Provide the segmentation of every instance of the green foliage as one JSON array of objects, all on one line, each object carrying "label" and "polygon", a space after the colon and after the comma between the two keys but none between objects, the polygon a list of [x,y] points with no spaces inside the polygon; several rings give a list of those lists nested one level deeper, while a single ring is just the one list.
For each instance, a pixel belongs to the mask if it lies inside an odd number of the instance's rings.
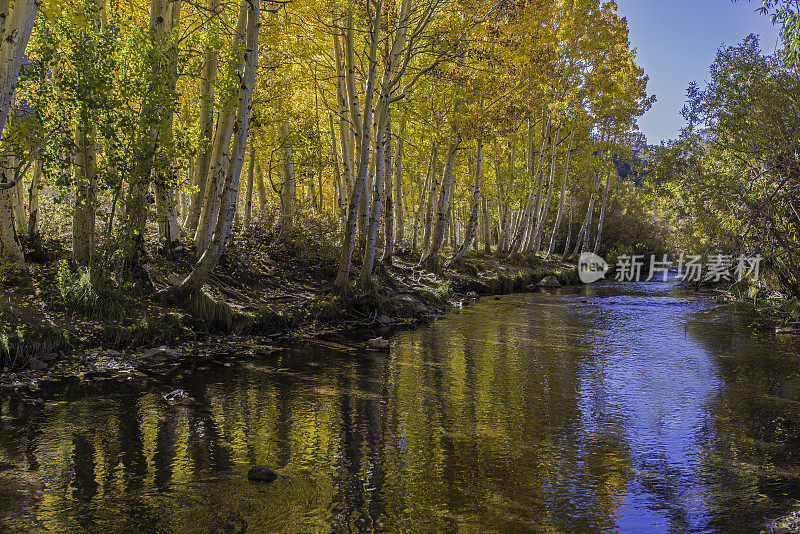
[{"label": "green foliage", "polygon": [[800,187],[800,161],[797,157],[800,147],[800,105],[795,97],[800,91],[800,75],[785,67],[780,57],[762,55],[757,37],[751,35],[739,45],[721,48],[710,70],[710,81],[705,89],[693,84],[688,91],[689,100],[683,114],[689,123],[678,140],[663,148],[657,156],[658,186],[672,205],[676,235],[680,237],[685,251],[694,254],[717,253],[753,256],[760,254],[779,285],[800,298],[800,221],[797,217],[797,192]]},{"label": "green foliage", "polygon": [[124,288],[120,288],[112,279],[105,278],[85,267],[80,267],[73,273],[65,260],[59,260],[56,283],[61,301],[69,308],[83,313],[94,318],[100,318],[115,319],[123,317],[128,307],[128,300]]}]

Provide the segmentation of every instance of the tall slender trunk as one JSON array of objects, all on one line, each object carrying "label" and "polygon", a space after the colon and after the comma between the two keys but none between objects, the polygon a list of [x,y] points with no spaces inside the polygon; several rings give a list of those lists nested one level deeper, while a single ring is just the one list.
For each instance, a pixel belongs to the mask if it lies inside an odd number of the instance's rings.
[{"label": "tall slender trunk", "polygon": [[[354,183],[353,170],[354,161],[353,146],[350,142],[351,134],[349,123],[350,112],[348,103],[347,74],[343,54],[340,43],[340,34],[337,28],[333,33],[337,83],[336,82],[339,137],[339,145],[341,149],[342,177],[345,187],[341,189],[342,205],[342,211],[346,212],[346,201],[352,193]],[[332,148],[337,166],[339,159],[336,146],[336,136],[333,124],[333,117],[330,117],[330,124],[332,139],[334,144]],[[344,220],[346,214],[341,217]]]},{"label": "tall slender trunk", "polygon": [[31,243],[39,242],[40,236],[39,192],[42,176],[43,166],[41,158],[35,164],[33,177],[29,188],[28,197],[28,211],[29,215],[28,230],[28,238]]},{"label": "tall slender trunk", "polygon": [[438,256],[445,237],[445,227],[449,211],[451,190],[453,181],[453,170],[456,154],[461,141],[460,134],[456,131],[448,147],[447,158],[442,178],[442,185],[434,227],[429,248],[419,263],[435,270],[438,266]]},{"label": "tall slender trunk", "polygon": [[588,251],[589,236],[593,211],[594,211],[594,206],[602,184],[598,172],[597,185],[590,200],[585,218],[578,236],[572,256],[577,256],[582,251]]},{"label": "tall slender trunk", "polygon": [[[200,152],[195,163],[193,182],[196,188],[192,195],[185,225],[188,232],[192,233],[196,232],[208,192],[208,178],[214,139],[214,86],[218,70],[218,55],[215,45],[208,44],[204,50],[203,61],[203,70],[201,76],[199,125],[200,129]],[[219,9],[219,0],[208,0],[207,7],[209,13],[216,13]]]},{"label": "tall slender trunk", "polygon": [[430,178],[429,173],[426,173],[425,178],[421,180],[418,177],[418,191],[417,208],[414,215],[412,233],[412,238],[411,249],[416,252],[418,249],[418,237],[420,228],[421,216],[424,211],[426,194],[429,186]]},{"label": "tall slender trunk", "polygon": [[558,144],[560,127],[556,129],[552,146],[552,157],[550,175],[548,182],[548,191],[545,203],[544,203],[537,219],[537,223],[533,249],[532,250],[534,254],[538,253],[540,249],[542,236],[544,232],[544,226],[546,222],[552,197],[554,186],[557,160]]},{"label": "tall slender trunk", "polygon": [[386,264],[391,264],[391,259],[395,248],[394,235],[395,231],[394,228],[395,218],[394,209],[392,165],[392,142],[391,113],[389,109],[387,117],[385,132],[384,165],[384,194],[385,198],[384,207],[384,232],[385,238],[384,253],[381,261]]},{"label": "tall slender trunk", "polygon": [[482,161],[483,157],[483,141],[480,137],[477,142],[475,181],[472,200],[470,217],[468,221],[464,240],[461,246],[450,261],[454,261],[462,257],[472,245],[475,240],[479,214],[481,186]]},{"label": "tall slender trunk", "polygon": [[[341,288],[348,282],[352,259],[359,208],[369,166],[370,138],[370,125],[372,121],[372,105],[377,66],[376,58],[379,38],[382,0],[377,0],[370,35],[370,48],[368,60],[368,73],[364,101],[363,125],[360,118],[353,124],[358,126],[360,134],[359,162],[358,171],[350,201],[347,224],[344,233],[339,268],[335,282],[335,286]],[[355,90],[355,72],[354,61],[350,58],[353,48],[352,15],[350,14],[346,44],[348,60],[348,90],[350,94],[351,110],[358,108],[358,96]]]},{"label": "tall slender trunk", "polygon": [[[174,161],[169,160],[163,165],[156,168],[153,182],[156,195],[156,204],[160,235],[162,240],[165,254],[169,256],[172,250],[180,246],[181,236],[176,213],[175,184],[177,180],[177,169]],[[175,94],[178,77],[178,32],[182,4],[181,0],[170,0],[166,11],[167,23],[165,29],[165,55],[168,72],[166,82],[165,93],[170,96]],[[160,146],[168,153],[172,150],[173,138],[174,109],[171,105],[165,112],[160,124],[158,136]]]},{"label": "tall slender trunk", "polygon": [[575,186],[572,186],[570,190],[570,201],[568,221],[568,230],[566,239],[565,244],[563,250],[562,258],[566,258],[570,247],[573,228],[573,219],[575,196]]},{"label": "tall slender trunk", "polygon": [[[531,225],[531,218],[537,216],[533,214],[534,212],[534,201],[538,198],[541,183],[542,171],[549,140],[550,120],[542,118],[545,122],[542,133],[542,142],[536,169],[534,169],[533,138],[533,134],[534,128],[533,121],[529,118],[528,138],[527,171],[529,177],[534,181],[524,209],[520,223],[511,246],[511,252],[516,252],[524,245]],[[538,201],[535,209],[538,209]]]},{"label": "tall slender trunk", "polygon": [[427,251],[430,245],[431,237],[433,231],[433,227],[436,193],[439,188],[437,163],[438,157],[436,143],[434,139],[433,143],[430,163],[428,169],[430,176],[430,186],[428,190],[426,205],[426,212],[424,224],[424,236],[422,249],[423,253]]},{"label": "tall slender trunk", "polygon": [[288,120],[282,124],[282,137],[283,135],[281,155],[283,168],[282,201],[282,216],[281,225],[284,229],[292,227],[295,212],[297,183],[295,174],[290,126]]},{"label": "tall slender trunk", "polygon": [[25,55],[25,51],[39,10],[40,0],[16,0],[9,17],[3,18],[3,31],[0,35],[0,74],[0,135],[2,135],[14,96],[19,72]]},{"label": "tall slender trunk", "polygon": [[404,116],[401,121],[400,127],[397,138],[397,146],[396,155],[394,161],[394,175],[393,179],[394,193],[393,197],[395,217],[395,224],[397,232],[396,242],[398,246],[401,246],[405,240],[405,232],[404,213],[402,187],[402,169],[401,167],[404,154],[404,135],[406,123],[406,117]]},{"label": "tall slender trunk", "polygon": [[74,167],[75,197],[72,238],[73,242],[73,258],[78,265],[87,266],[91,263],[95,249],[96,175],[96,146],[94,140],[95,128],[79,119],[75,134],[76,154]]},{"label": "tall slender trunk", "polygon": [[602,234],[605,214],[610,186],[611,182],[611,174],[607,174],[606,179],[606,187],[603,202],[601,209],[599,218],[597,234],[595,242],[594,253],[599,254],[601,243]]},{"label": "tall slender trunk", "polygon": [[24,195],[24,187],[22,179],[12,190],[13,194],[12,198],[13,202],[14,218],[18,235],[27,235],[27,224],[28,220],[25,212]]},{"label": "tall slender trunk", "polygon": [[484,249],[486,253],[491,253],[491,222],[490,213],[487,204],[486,195],[482,193],[482,206],[483,228],[483,241]]},{"label": "tall slender trunk", "polygon": [[259,163],[256,163],[256,177],[258,194],[259,204],[259,217],[263,218],[265,212],[267,200],[266,193],[266,189],[264,181],[264,174],[261,167]]},{"label": "tall slender trunk", "polygon": [[251,143],[250,148],[250,153],[247,178],[244,215],[244,229],[248,228],[251,222],[252,210],[253,189],[254,183],[255,157],[255,145]]},{"label": "tall slender trunk", "polygon": [[383,84],[376,114],[375,135],[374,175],[373,179],[374,187],[369,222],[367,229],[366,242],[363,261],[359,279],[363,283],[372,275],[377,249],[378,236],[380,227],[380,220],[384,190],[384,176],[386,172],[385,159],[387,126],[389,119],[389,95],[384,92]]},{"label": "tall slender trunk", "polygon": [[15,173],[10,156],[0,157],[0,258],[6,258],[19,263],[24,263],[24,259],[23,250],[16,229],[14,219],[12,199],[14,187],[3,188],[2,184],[10,184],[14,182],[15,177]]},{"label": "tall slender trunk", "polygon": [[548,257],[553,253],[563,214],[566,192],[566,187],[571,153],[575,135],[575,129],[573,129],[571,133],[569,145],[565,158],[564,171],[559,206],[556,219],[546,257]]},{"label": "tall slender trunk", "polygon": [[339,155],[337,145],[337,138],[334,123],[333,115],[329,113],[329,126],[331,137],[331,150],[333,158],[334,168],[334,180],[335,188],[337,193],[335,197],[337,217],[341,229],[343,229],[346,221],[346,200],[349,190],[345,182],[346,178],[341,173],[339,165]]},{"label": "tall slender trunk", "polygon": [[256,79],[258,60],[258,32],[260,25],[260,0],[242,0],[240,8],[239,19],[245,22],[237,25],[237,30],[242,29],[236,40],[244,44],[242,57],[236,63],[237,69],[231,69],[230,76],[239,82],[238,99],[233,105],[235,109],[235,126],[230,159],[224,171],[224,200],[213,234],[213,238],[187,278],[169,291],[185,297],[199,290],[205,284],[222,255],[232,227],[235,210],[235,204],[238,194],[240,177],[245,158],[251,114],[253,92]]}]

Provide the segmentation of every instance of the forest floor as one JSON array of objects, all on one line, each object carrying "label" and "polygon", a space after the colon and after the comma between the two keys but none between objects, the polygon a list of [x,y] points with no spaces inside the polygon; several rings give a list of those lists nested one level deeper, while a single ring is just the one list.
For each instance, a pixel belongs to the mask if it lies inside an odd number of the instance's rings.
[{"label": "forest floor", "polygon": [[367,340],[395,328],[426,322],[451,307],[467,305],[481,296],[535,290],[543,279],[553,275],[563,286],[578,282],[575,265],[526,255],[502,255],[474,251],[435,274],[417,266],[418,254],[403,250],[388,264],[381,264],[371,282],[333,293],[332,284],[338,265],[338,248],[310,232],[278,236],[253,229],[232,240],[204,291],[214,299],[226,302],[233,312],[224,328],[179,308],[164,307],[152,297],[155,291],[177,283],[190,272],[194,256],[191,250],[178,251],[169,259],[153,252],[144,259],[145,282],[123,287],[96,287],[68,265],[69,250],[57,241],[48,242],[24,270],[14,270],[5,265],[0,273],[0,353],[6,370],[0,377],[0,390],[31,392],[48,383],[91,378],[104,379],[169,373],[180,367],[202,365],[202,359],[229,359],[268,353],[291,341],[310,340],[353,353],[368,347]]}]

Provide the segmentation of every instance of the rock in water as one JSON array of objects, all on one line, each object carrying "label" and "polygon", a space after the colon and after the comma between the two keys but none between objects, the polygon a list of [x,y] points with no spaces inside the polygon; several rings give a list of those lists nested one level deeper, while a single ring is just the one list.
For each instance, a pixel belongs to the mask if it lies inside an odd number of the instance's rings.
[{"label": "rock in water", "polygon": [[164,399],[170,403],[174,403],[181,402],[189,398],[189,394],[185,390],[181,389],[177,389],[165,395],[164,394]]},{"label": "rock in water", "polygon": [[385,315],[379,315],[376,319],[376,321],[382,325],[387,325],[391,324],[392,320],[389,316]]},{"label": "rock in water", "polygon": [[539,287],[548,288],[557,288],[562,287],[557,277],[553,276],[547,276],[538,283]]},{"label": "rock in water", "polygon": [[142,358],[160,362],[175,360],[179,358],[179,354],[172,349],[166,346],[161,346],[159,347],[153,348],[145,352],[142,356]]},{"label": "rock in water", "polygon": [[279,478],[279,476],[276,472],[265,466],[252,466],[249,470],[247,476],[249,480],[259,482],[271,482]]},{"label": "rock in water", "polygon": [[368,340],[366,347],[373,350],[389,350],[390,344],[388,340],[382,337],[379,337]]}]

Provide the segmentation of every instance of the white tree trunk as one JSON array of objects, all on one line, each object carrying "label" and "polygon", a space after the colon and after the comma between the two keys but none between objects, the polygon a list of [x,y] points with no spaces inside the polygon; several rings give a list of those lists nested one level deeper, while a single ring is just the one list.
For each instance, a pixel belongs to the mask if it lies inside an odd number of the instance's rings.
[{"label": "white tree trunk", "polygon": [[468,221],[464,240],[461,246],[450,261],[454,261],[462,257],[472,245],[475,240],[477,230],[480,202],[482,165],[483,153],[483,140],[479,138],[477,148],[476,161],[475,182],[471,206],[471,213]]},{"label": "white tree trunk", "polygon": [[240,62],[241,68],[231,71],[230,75],[240,82],[235,115],[235,129],[230,160],[226,166],[223,186],[224,200],[211,241],[188,277],[178,286],[173,291],[183,295],[199,290],[208,279],[219,260],[223,252],[232,228],[239,188],[240,177],[245,158],[251,114],[253,94],[256,78],[258,62],[258,35],[260,24],[260,9],[259,0],[242,0],[240,10],[239,19],[245,21],[241,26],[247,32],[236,41],[244,41],[244,52]]},{"label": "white tree trunk", "polygon": [[442,186],[431,241],[428,250],[421,260],[421,264],[434,269],[438,266],[438,256],[444,241],[447,219],[450,203],[450,196],[453,180],[453,169],[456,155],[461,139],[459,134],[455,132],[454,137],[449,144],[446,163],[443,173],[442,182]]},{"label": "white tree trunk", "polygon": [[[207,185],[214,138],[214,85],[218,69],[218,55],[215,46],[208,44],[204,51],[200,93],[200,115],[199,119],[200,133],[199,141],[200,145],[200,152],[196,160],[193,179],[196,189],[192,194],[185,226],[191,236],[196,232],[204,204],[205,197],[208,193]],[[207,7],[210,14],[219,11],[219,0],[208,0]]]},{"label": "white tree trunk", "polygon": [[251,221],[252,211],[252,204],[254,180],[255,154],[255,146],[251,142],[247,179],[244,214],[244,227],[245,229],[249,227]]},{"label": "white tree trunk", "polygon": [[544,227],[548,214],[553,192],[555,179],[560,128],[556,128],[553,145],[550,175],[548,183],[548,191],[546,199],[538,216],[537,221],[533,248],[532,250],[534,254],[538,253],[540,249],[542,236],[544,232]]},{"label": "white tree trunk", "polygon": [[600,248],[602,235],[604,220],[606,209],[609,191],[611,182],[611,174],[607,174],[606,181],[606,187],[603,202],[601,209],[599,218],[597,235],[595,241],[594,254],[599,254],[599,250]]},{"label": "white tree trunk", "polygon": [[293,226],[296,200],[296,180],[293,157],[290,126],[288,120],[282,124],[282,137],[283,135],[281,155],[283,170],[283,178],[281,199],[282,203],[282,214],[281,225],[283,229],[290,228]]},{"label": "white tree trunk", "polygon": [[[14,220],[12,198],[14,187],[6,188],[0,187],[0,258],[5,258],[15,262],[24,263],[24,259],[23,250],[16,230],[16,226]],[[12,168],[11,163],[7,157],[0,159],[0,185],[13,183],[15,176],[15,169]]]},{"label": "white tree trunk", "polygon": [[370,125],[372,121],[372,106],[374,89],[377,70],[377,62],[376,58],[379,38],[382,0],[378,0],[374,8],[374,15],[369,39],[370,45],[368,60],[368,73],[364,101],[364,110],[363,123],[358,111],[358,96],[355,90],[355,67],[352,55],[353,48],[352,15],[349,15],[349,26],[346,38],[347,60],[347,82],[351,105],[351,111],[354,115],[353,126],[356,131],[356,137],[360,142],[358,153],[359,162],[352,195],[350,201],[348,212],[348,218],[343,237],[339,268],[335,282],[335,287],[342,287],[348,282],[351,266],[360,206],[370,164]]},{"label": "white tree trunk", "polygon": [[16,0],[9,17],[3,19],[4,25],[0,47],[0,135],[2,135],[14,95],[19,72],[21,67],[25,52],[38,12],[41,0]]},{"label": "white tree trunk", "polygon": [[565,158],[564,173],[562,183],[559,206],[556,219],[546,257],[548,257],[553,253],[558,233],[562,220],[565,201],[567,180],[571,153],[575,135],[575,129],[573,129],[571,133],[569,145]]}]

